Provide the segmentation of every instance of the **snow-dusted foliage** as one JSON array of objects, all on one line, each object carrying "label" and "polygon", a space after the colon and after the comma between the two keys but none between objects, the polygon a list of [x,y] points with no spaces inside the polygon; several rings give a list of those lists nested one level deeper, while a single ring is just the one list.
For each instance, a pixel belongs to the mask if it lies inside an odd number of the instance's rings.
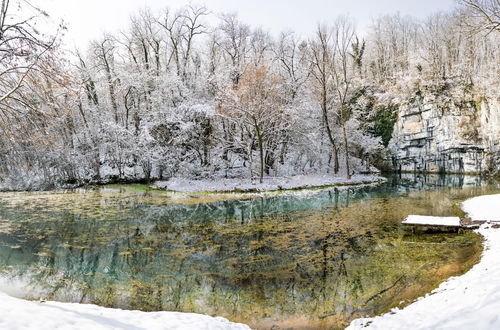
[{"label": "snow-dusted foliage", "polygon": [[[302,174],[337,173],[348,176],[357,172],[368,172],[383,159],[397,113],[397,106],[424,86],[452,78],[476,89],[486,97],[497,94],[493,87],[498,81],[498,31],[472,32],[464,22],[469,12],[465,9],[453,14],[437,14],[422,22],[397,15],[376,20],[367,40],[358,39],[351,21],[345,17],[319,28],[310,38],[299,38],[292,32],[283,33],[277,38],[241,22],[235,14],[224,14],[209,20],[210,11],[202,6],[187,6],[176,11],[152,12],[146,8],[130,19],[130,24],[123,32],[113,35],[106,34],[90,43],[86,52],[77,52],[75,59],[59,52],[55,41],[33,35],[31,58],[20,52],[1,62],[2,79],[7,79],[0,90],[0,189],[41,189],[55,186],[118,181],[144,181],[174,177],[197,178],[254,178]],[[35,58],[37,70],[11,70],[24,65]],[[0,50],[13,46],[0,37]],[[4,8],[2,15],[7,16],[14,8]]]}]

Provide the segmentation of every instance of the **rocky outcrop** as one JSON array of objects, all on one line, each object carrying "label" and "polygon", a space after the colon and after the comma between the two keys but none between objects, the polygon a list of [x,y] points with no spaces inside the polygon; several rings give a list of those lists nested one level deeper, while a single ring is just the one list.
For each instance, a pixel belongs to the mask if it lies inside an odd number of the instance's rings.
[{"label": "rocky outcrop", "polygon": [[419,90],[415,96],[399,106],[398,118],[396,122],[389,147],[392,154],[393,167],[398,171],[405,172],[451,173],[498,173],[500,165],[500,107],[499,100],[476,96],[463,87],[453,87],[446,86],[439,88],[434,87]]}]

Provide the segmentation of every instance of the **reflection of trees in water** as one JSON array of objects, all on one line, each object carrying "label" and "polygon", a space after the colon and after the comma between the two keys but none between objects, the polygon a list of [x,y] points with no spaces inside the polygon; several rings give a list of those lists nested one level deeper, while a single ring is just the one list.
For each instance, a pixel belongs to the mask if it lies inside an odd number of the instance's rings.
[{"label": "reflection of trees in water", "polygon": [[[248,201],[226,201],[202,205],[165,205],[143,203],[139,197],[130,198],[126,204],[102,194],[87,205],[78,205],[79,209],[65,207],[38,209],[35,217],[29,205],[1,208],[0,215],[2,219],[16,219],[8,234],[0,234],[0,242],[10,246],[19,245],[22,249],[0,248],[0,261],[14,267],[10,274],[27,279],[37,288],[44,288],[44,297],[69,301],[91,302],[106,306],[147,310],[175,310],[211,313],[236,317],[242,320],[260,320],[274,317],[285,319],[293,315],[306,315],[318,319],[336,318],[342,320],[354,313],[369,313],[386,307],[395,294],[422,277],[424,266],[445,264],[459,253],[455,246],[413,245],[409,247],[402,243],[403,237],[397,226],[401,218],[416,208],[433,206],[440,194],[431,192],[416,196],[396,198],[390,182],[386,187],[339,190],[332,189],[301,198],[289,196],[256,199]],[[385,296],[378,293],[394,284]],[[398,282],[403,270],[409,274]]]}]

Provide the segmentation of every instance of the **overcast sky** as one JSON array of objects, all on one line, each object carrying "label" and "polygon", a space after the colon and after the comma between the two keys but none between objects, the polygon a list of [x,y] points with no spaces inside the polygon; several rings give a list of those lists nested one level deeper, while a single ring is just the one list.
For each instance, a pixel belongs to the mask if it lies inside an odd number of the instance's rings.
[{"label": "overcast sky", "polygon": [[[339,15],[348,14],[355,19],[358,30],[366,31],[372,19],[381,15],[397,13],[423,18],[436,11],[449,10],[454,7],[454,0],[207,0],[205,1],[190,1],[194,4],[205,4],[213,13],[226,12],[238,12],[240,19],[254,27],[261,27],[274,34],[287,29],[291,29],[305,36],[311,34],[318,22],[329,22]],[[41,7],[45,9],[56,19],[64,19],[69,27],[69,31],[67,35],[68,46],[84,47],[90,40],[100,36],[104,32],[114,32],[127,27],[129,16],[141,8],[147,6],[155,10],[167,7],[178,8],[190,2],[185,0],[37,0]]]}]

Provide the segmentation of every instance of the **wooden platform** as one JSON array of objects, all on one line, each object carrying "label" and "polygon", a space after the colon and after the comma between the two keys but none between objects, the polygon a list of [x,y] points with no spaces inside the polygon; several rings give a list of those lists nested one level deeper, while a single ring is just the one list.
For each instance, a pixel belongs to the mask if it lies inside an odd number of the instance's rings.
[{"label": "wooden platform", "polygon": [[402,222],[402,224],[411,226],[413,229],[417,228],[422,231],[443,232],[457,232],[461,228],[468,228],[465,226],[463,226],[459,217],[444,217],[430,216],[412,215],[408,215]]},{"label": "wooden platform", "polygon": [[459,217],[443,217],[427,216],[413,215],[409,215],[403,220],[402,224],[415,225],[441,226],[450,227],[461,227],[461,222]]}]

